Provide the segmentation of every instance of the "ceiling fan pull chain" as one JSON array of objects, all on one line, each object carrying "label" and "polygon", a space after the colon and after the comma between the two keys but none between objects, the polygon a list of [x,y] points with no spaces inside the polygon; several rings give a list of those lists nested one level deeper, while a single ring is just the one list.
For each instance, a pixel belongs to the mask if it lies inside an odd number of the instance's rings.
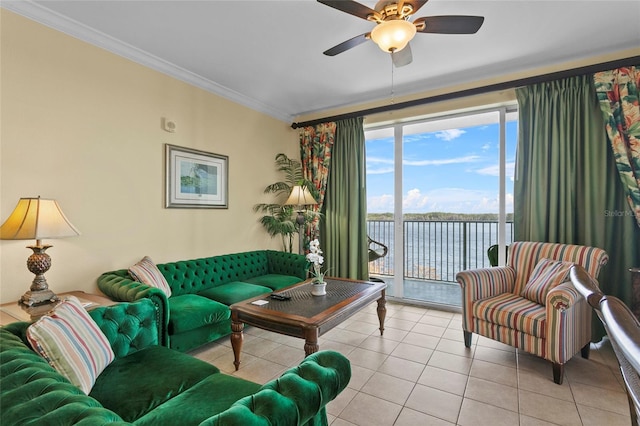
[{"label": "ceiling fan pull chain", "polygon": [[395,97],[394,86],[394,69],[393,58],[392,54],[390,54],[391,62],[390,60],[391,68],[391,99],[390,103],[393,105],[395,102],[394,95]]}]

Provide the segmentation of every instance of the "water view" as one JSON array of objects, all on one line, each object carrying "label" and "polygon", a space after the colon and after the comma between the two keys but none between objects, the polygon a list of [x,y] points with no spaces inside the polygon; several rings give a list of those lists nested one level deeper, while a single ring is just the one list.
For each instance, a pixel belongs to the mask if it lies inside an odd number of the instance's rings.
[{"label": "water view", "polygon": [[[405,220],[403,224],[404,248],[403,273],[405,278],[439,281],[454,282],[456,272],[463,270],[490,266],[487,250],[493,245],[498,243],[498,221],[470,220]],[[395,246],[393,230],[394,222],[390,220],[367,220],[368,235],[374,240],[388,247],[388,255],[369,264],[370,273],[390,276],[394,276]],[[513,222],[509,221],[506,225],[505,241],[508,246],[513,240]]]}]

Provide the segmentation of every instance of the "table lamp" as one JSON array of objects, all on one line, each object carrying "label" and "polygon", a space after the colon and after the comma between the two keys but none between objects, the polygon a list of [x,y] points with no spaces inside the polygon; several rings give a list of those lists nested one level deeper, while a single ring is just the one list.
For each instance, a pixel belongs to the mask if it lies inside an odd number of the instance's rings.
[{"label": "table lamp", "polygon": [[41,238],[59,238],[80,235],[78,231],[68,220],[55,200],[38,198],[21,198],[12,213],[0,228],[0,240],[13,240],[36,239],[36,245],[26,246],[34,251],[27,261],[27,267],[35,276],[29,290],[22,296],[20,303],[29,306],[52,302],[56,302],[59,298],[49,289],[44,273],[48,271],[51,265],[51,257],[44,251],[53,246],[49,245],[42,245]]},{"label": "table lamp", "polygon": [[285,202],[284,205],[289,205],[298,206],[296,221],[299,228],[299,250],[300,254],[304,254],[303,239],[303,228],[305,221],[303,206],[310,205],[317,205],[317,202],[306,186],[294,185],[289,197]]}]

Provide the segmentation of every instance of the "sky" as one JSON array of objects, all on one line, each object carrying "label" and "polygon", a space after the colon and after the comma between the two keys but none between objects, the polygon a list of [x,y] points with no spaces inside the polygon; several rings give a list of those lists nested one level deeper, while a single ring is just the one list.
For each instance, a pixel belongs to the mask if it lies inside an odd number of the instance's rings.
[{"label": "sky", "polygon": [[[458,128],[405,135],[403,139],[403,213],[441,212],[464,213],[498,213],[499,177],[499,123]],[[369,213],[393,213],[394,144],[392,136],[373,139],[366,138],[367,206]],[[507,121],[506,134],[507,149],[506,154],[506,213],[513,212],[513,182],[517,133],[517,121]]]}]

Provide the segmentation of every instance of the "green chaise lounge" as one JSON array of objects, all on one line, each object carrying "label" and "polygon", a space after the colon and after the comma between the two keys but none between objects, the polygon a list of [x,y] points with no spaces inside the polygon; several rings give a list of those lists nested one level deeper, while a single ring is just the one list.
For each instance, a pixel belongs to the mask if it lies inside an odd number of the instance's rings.
[{"label": "green chaise lounge", "polygon": [[28,323],[19,322],[0,327],[0,425],[81,425],[89,426],[110,424],[129,425],[214,425],[245,426],[275,424],[282,425],[327,425],[325,406],[345,388],[351,376],[349,360],[337,352],[323,351],[313,354],[275,380],[262,385],[222,373],[214,366],[184,353],[157,344],[162,328],[156,316],[158,310],[150,300],[144,299],[137,302],[94,308],[89,314],[105,335],[116,357],[98,376],[88,395],[60,374],[32,349],[25,337]]}]

